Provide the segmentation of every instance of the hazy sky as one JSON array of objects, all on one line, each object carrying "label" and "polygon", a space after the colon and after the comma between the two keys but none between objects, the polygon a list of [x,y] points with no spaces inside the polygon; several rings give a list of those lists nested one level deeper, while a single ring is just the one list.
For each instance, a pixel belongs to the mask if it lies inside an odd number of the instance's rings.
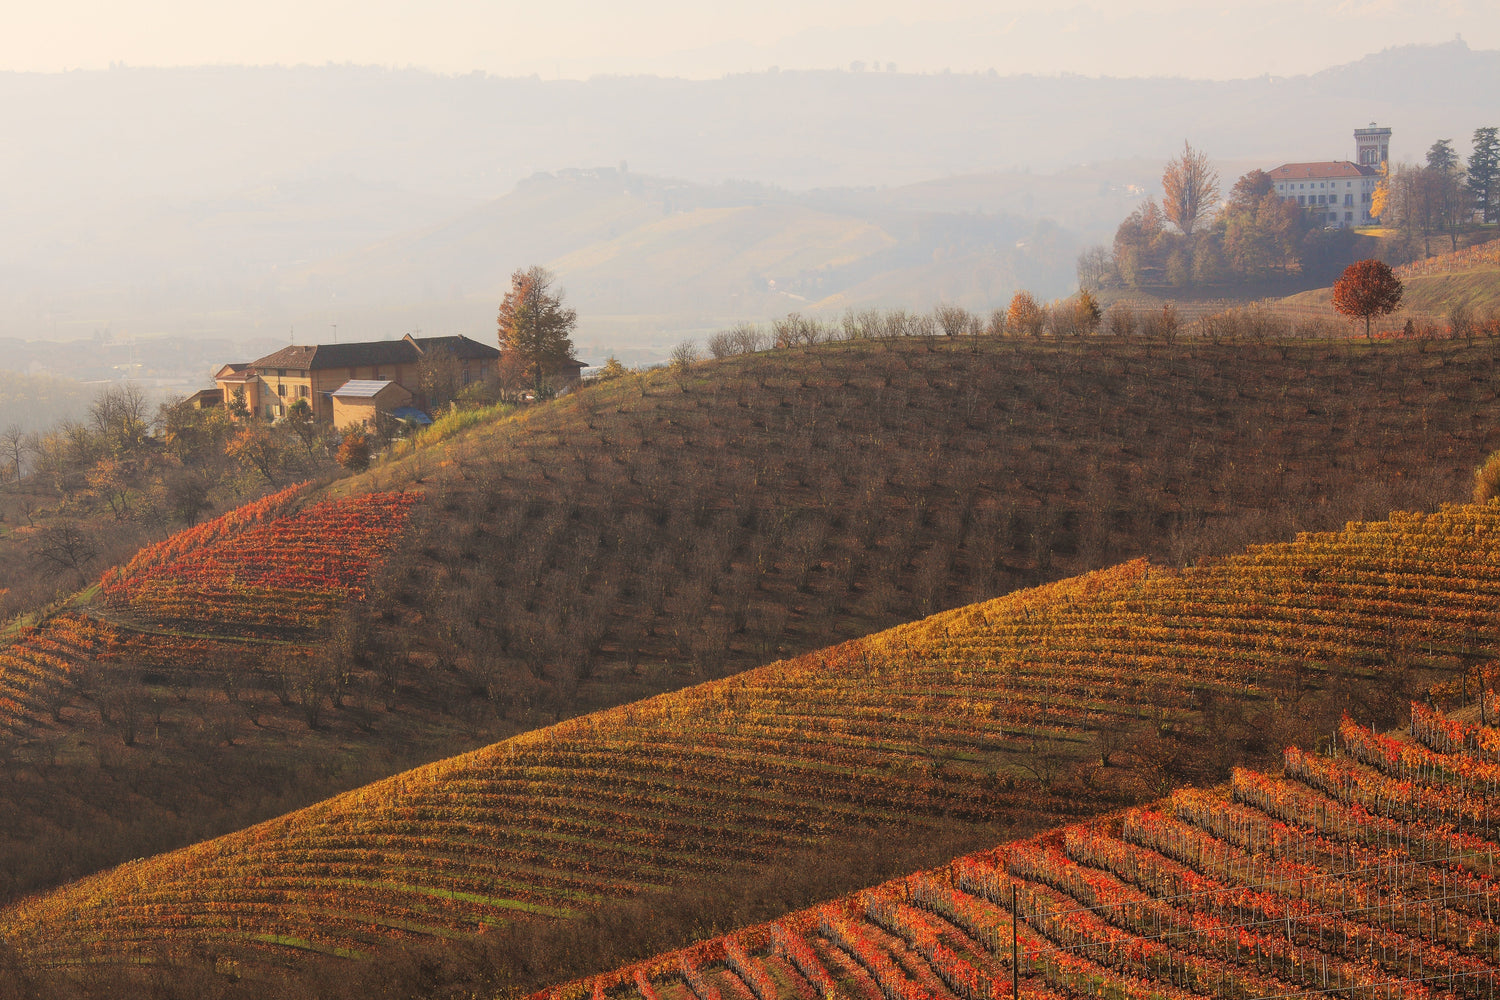
[{"label": "hazy sky", "polygon": [[351,63],[551,78],[626,73],[705,77],[771,68],[845,68],[855,61],[908,72],[981,71],[1224,78],[1313,72],[1395,45],[1463,38],[1473,49],[1500,49],[1500,0],[1230,0],[1211,5],[1173,0],[1081,3],[1068,7],[1025,0],[769,0],[732,4],[707,0],[551,0],[547,3],[477,0],[82,0],[7,1],[5,32],[0,32],[0,70],[102,69],[114,61],[136,66],[231,64]]}]

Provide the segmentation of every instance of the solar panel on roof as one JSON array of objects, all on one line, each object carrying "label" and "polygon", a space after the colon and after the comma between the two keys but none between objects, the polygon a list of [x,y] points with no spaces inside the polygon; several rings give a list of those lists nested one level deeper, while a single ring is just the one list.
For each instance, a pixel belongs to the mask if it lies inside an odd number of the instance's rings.
[{"label": "solar panel on roof", "polygon": [[333,396],[343,398],[372,398],[386,387],[395,384],[389,380],[350,380],[334,391]]}]

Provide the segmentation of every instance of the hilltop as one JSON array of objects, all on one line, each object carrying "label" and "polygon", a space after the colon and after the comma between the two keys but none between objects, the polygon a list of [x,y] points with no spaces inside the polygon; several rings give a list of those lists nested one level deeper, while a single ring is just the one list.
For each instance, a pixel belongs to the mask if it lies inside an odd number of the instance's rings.
[{"label": "hilltop", "polygon": [[[1181,146],[1184,122],[1229,179],[1248,167],[1344,155],[1349,127],[1369,121],[1376,93],[1382,118],[1396,126],[1397,160],[1415,159],[1435,138],[1464,136],[1494,113],[1488,96],[1500,88],[1500,54],[1455,43],[1397,48],[1317,75],[1220,81],[1009,74],[1001,52],[996,74],[813,71],[736,73],[712,81],[613,76],[581,81],[500,78],[354,66],[131,68],[51,74],[0,73],[0,128],[19,153],[5,160],[11,185],[0,197],[11,240],[0,251],[0,336],[84,339],[98,332],[249,339],[341,325],[377,336],[423,327],[459,332],[488,329],[511,270],[608,245],[608,205],[589,218],[588,238],[561,249],[546,219],[512,221],[491,261],[500,283],[463,260],[464,280],[455,280],[449,247],[429,239],[496,216],[485,207],[538,174],[603,167],[709,187],[737,179],[805,195],[832,188],[868,207],[848,212],[865,225],[883,226],[889,215],[877,203],[915,205],[925,198],[905,186],[941,187],[942,222],[958,231],[936,243],[911,238],[912,258],[892,271],[914,305],[936,294],[967,294],[972,307],[1002,306],[1016,287],[1062,295],[1071,283],[1074,245],[1053,256],[1018,253],[1014,242],[1061,225],[1085,244],[1106,238],[1159,179],[1161,158]],[[714,286],[694,296],[691,313],[662,307],[684,299],[682,275],[670,266],[642,274],[624,263],[613,269],[558,270],[576,292],[589,277],[644,278],[660,295],[639,307],[639,283],[621,280],[596,290],[579,339],[604,351],[651,347],[658,357],[684,336],[704,333],[704,317],[761,317]],[[339,264],[353,257],[402,265],[391,293]],[[781,275],[750,260],[731,293]],[[1023,279],[1017,286],[986,290],[982,276],[1004,268]],[[1103,174],[1092,186],[1067,179],[1080,164]],[[970,239],[1000,248],[991,255],[965,254]],[[806,216],[797,212],[784,237],[804,236]],[[98,135],[111,135],[114,155],[97,157]],[[660,254],[658,262],[698,264],[691,256]],[[1288,118],[1288,108],[1316,107],[1319,114]],[[1005,244],[1014,227],[995,208],[1027,223]],[[960,177],[994,176],[976,190]],[[852,286],[868,302],[882,289]],[[702,243],[680,240],[684,255]]]},{"label": "hilltop", "polygon": [[[699,936],[701,927],[742,921],[735,907],[825,898],[870,881],[871,869],[999,840],[1196,782],[1221,781],[1237,763],[1271,760],[1287,742],[1310,747],[1348,711],[1382,726],[1395,722],[1411,696],[1425,692],[1464,701],[1493,680],[1491,662],[1500,643],[1500,568],[1493,560],[1500,504],[1353,524],[1172,573],[1138,562],[938,615],[826,650],[545,728],[369,786],[224,838],[112,870],[8,908],[0,930],[33,969],[83,973],[113,985],[133,967],[230,972],[254,992],[294,968],[321,994],[374,989],[349,960],[391,959],[395,945],[418,949],[412,964],[362,966],[387,986],[404,976],[479,977],[494,987],[539,986],[628,958],[631,949]],[[646,920],[650,931],[615,935]]]},{"label": "hilltop", "polygon": [[1500,730],[1459,721],[1415,703],[1410,738],[1391,738],[1344,719],[1328,757],[1288,748],[1281,775],[1237,769],[1228,787],[1175,793],[1167,800],[973,855],[762,925],[581,982],[536,994],[537,1000],[675,1000],[923,997],[939,998],[1107,996],[1111,998],[1328,994],[1487,997],[1500,977],[1500,926],[1495,917],[1494,807],[1488,800],[1498,774],[1494,750]]},{"label": "hilltop", "polygon": [[[330,607],[315,578],[307,597],[241,588],[231,614],[208,589],[176,601],[185,618],[135,600],[170,597],[148,555],[105,583],[126,588],[120,601],[82,595],[72,610],[106,631],[99,648],[60,637],[61,679],[8,735],[0,763],[13,791],[0,842],[7,899],[124,861],[221,835],[372,780],[569,718],[836,644],[926,615],[1143,556],[1167,568],[1262,540],[1467,495],[1470,470],[1500,442],[1491,420],[1494,357],[1488,345],[1277,344],[955,341],[941,339],[826,343],[629,377],[510,415],[462,414],[364,475],[297,497],[284,528],[321,503],[375,494],[413,495],[400,530],[342,570],[359,576]],[[303,531],[276,535],[290,565],[325,566],[327,537]],[[274,643],[248,642],[243,623],[275,624]],[[251,559],[255,547],[211,553]]]}]

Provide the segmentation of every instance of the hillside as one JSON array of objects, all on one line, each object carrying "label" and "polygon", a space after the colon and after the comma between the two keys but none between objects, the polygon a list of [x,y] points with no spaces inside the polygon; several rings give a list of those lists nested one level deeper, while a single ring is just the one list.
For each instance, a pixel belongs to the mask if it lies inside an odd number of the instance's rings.
[{"label": "hillside", "polygon": [[[366,575],[338,594],[356,598],[330,619],[306,617],[317,597],[258,591],[260,548],[206,551],[164,577],[148,555],[108,583],[152,601],[127,608],[97,596],[80,611],[125,637],[101,665],[90,646],[3,745],[10,809],[0,820],[0,891],[7,900],[116,864],[229,832],[382,777],[568,718],[836,644],[932,613],[1145,555],[1170,567],[1262,540],[1468,495],[1470,470],[1500,442],[1491,420],[1493,359],[1486,347],[1322,344],[1023,343],[982,338],[977,342],[875,341],[780,350],[599,385],[546,405],[443,433],[333,490],[302,495],[286,516],[350,494],[417,494],[399,539],[381,544]],[[242,610],[221,614],[221,592],[205,588],[182,602],[171,591],[211,557],[234,556]],[[322,570],[329,536],[264,528],[275,558]],[[187,603],[190,621],[168,612]]]},{"label": "hillside", "polygon": [[[1311,746],[1348,711],[1386,726],[1436,678],[1455,696],[1477,691],[1500,644],[1500,564],[1494,559],[1500,504],[1353,524],[1172,573],[1137,563],[944,613],[861,640],[533,732],[360,789],[262,825],[162,857],[130,863],[5,910],[0,933],[34,967],[112,978],[139,964],[230,969],[257,990],[286,967],[300,968],[322,994],[358,985],[358,970],[322,970],[314,957],[375,958],[412,944],[452,976],[481,975],[497,986],[533,986],[626,958],[609,928],[643,918],[635,900],[650,903],[656,938],[688,939],[694,928],[734,920],[738,887],[772,873],[781,895],[828,898],[840,879],[859,886],[860,859],[918,858],[931,843],[989,842],[1162,793],[1185,782],[1220,781],[1236,763],[1268,760],[1289,742]],[[814,858],[847,856],[852,840],[883,844],[829,877]],[[673,921],[673,899],[700,898],[690,924]]]},{"label": "hillside", "polygon": [[[1395,268],[1396,276],[1404,283],[1400,311],[1392,316],[1378,319],[1377,324],[1384,330],[1399,330],[1408,314],[1425,319],[1447,320],[1455,308],[1463,307],[1477,321],[1500,315],[1500,239],[1486,242],[1451,252],[1443,253]],[[1303,309],[1320,309],[1332,316],[1331,287],[1299,293],[1284,300],[1287,305]]]},{"label": "hillside", "polygon": [[[363,598],[372,576],[405,528],[416,493],[368,493],[358,496],[313,498],[306,486],[293,486],[148,547],[66,608],[33,625],[9,629],[0,648],[0,772],[6,783],[6,809],[0,819],[0,889],[7,898],[81,875],[126,858],[202,839],[463,747],[463,727],[415,704],[403,717],[374,721],[375,704],[392,693],[369,684],[380,672],[359,672],[357,641],[345,618],[348,603]],[[428,683],[427,696],[440,698],[443,683]],[[388,687],[407,678],[385,670]]]},{"label": "hillside", "polygon": [[1329,757],[1288,748],[1281,774],[1237,770],[1227,788],[1179,791],[1164,801],[985,852],[623,970],[536,994],[538,1000],[771,1000],[919,998],[1061,997],[1164,998],[1327,995],[1474,998],[1490,996],[1500,977],[1500,926],[1494,910],[1496,753],[1500,730],[1462,723],[1415,703],[1411,738],[1387,738],[1345,719]]}]

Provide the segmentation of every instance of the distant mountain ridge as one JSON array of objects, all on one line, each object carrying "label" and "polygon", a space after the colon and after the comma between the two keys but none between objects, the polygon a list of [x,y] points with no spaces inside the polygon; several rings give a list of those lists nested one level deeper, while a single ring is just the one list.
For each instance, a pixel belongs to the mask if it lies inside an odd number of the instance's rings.
[{"label": "distant mountain ridge", "polygon": [[[543,217],[489,237],[504,250],[479,263],[484,285],[463,284],[417,252],[404,261],[405,279],[423,291],[398,303],[361,298],[336,283],[302,287],[286,278],[480,210],[530,176],[597,164],[711,187],[734,179],[824,197],[853,195],[862,223],[882,226],[871,192],[897,211],[932,206],[931,184],[962,177],[973,202],[951,210],[1002,207],[1031,227],[1048,218],[1077,233],[1108,232],[1140,197],[1057,198],[1050,177],[1083,164],[1110,163],[1096,190],[1152,188],[1162,163],[1186,138],[1224,164],[1348,156],[1350,129],[1374,119],[1393,127],[1395,156],[1416,159],[1436,137],[1464,145],[1475,126],[1495,123],[1491,95],[1500,90],[1500,54],[1453,43],[1392,49],[1312,76],[1228,81],[820,71],[746,74],[705,81],[638,77],[549,82],[355,67],[131,69],[60,74],[0,74],[0,167],[9,182],[0,196],[8,228],[0,259],[0,336],[71,338],[102,331],[247,337],[358,324],[365,336],[399,335],[417,326],[466,333],[478,314],[466,296],[499,302],[495,277],[527,263],[564,259],[592,244],[561,246]],[[701,328],[705,316],[743,314],[743,304],[721,288],[708,306],[689,314],[676,305],[649,312],[602,291],[594,311],[627,319],[593,333],[607,347],[640,340],[648,329],[666,343]],[[996,286],[1027,279],[1049,296],[1068,275],[1052,265],[1013,270],[982,255],[958,270],[991,275]],[[905,265],[896,286],[942,282],[927,261]],[[986,194],[986,177],[1007,194]]]}]

